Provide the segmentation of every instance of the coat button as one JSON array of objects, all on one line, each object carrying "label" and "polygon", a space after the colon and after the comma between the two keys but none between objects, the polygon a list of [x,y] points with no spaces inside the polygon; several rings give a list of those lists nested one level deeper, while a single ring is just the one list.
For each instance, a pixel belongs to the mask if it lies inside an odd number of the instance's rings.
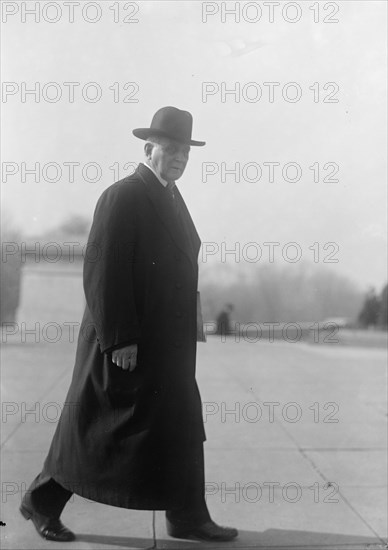
[{"label": "coat button", "polygon": [[182,284],[178,282],[176,284],[175,282],[175,287],[176,289],[180,289],[182,288]]},{"label": "coat button", "polygon": [[176,312],[176,317],[181,318],[182,317],[182,313],[179,311]]},{"label": "coat button", "polygon": [[179,253],[175,253],[174,256],[174,257],[176,261],[180,261],[181,259],[181,255]]},{"label": "coat button", "polygon": [[174,345],[176,348],[180,348],[181,346],[181,345],[180,341],[176,341],[175,340]]}]

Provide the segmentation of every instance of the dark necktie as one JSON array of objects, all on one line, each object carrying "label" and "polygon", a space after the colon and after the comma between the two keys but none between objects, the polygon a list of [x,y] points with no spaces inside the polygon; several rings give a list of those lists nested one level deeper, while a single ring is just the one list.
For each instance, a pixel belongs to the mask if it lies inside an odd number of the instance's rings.
[{"label": "dark necktie", "polygon": [[179,200],[175,193],[175,182],[171,181],[167,184],[166,188],[170,195],[177,215],[180,216]]}]

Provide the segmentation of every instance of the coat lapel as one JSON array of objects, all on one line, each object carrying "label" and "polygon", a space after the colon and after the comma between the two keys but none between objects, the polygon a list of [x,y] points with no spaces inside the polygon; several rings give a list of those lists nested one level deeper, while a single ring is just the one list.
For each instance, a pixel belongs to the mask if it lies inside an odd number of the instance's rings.
[{"label": "coat lapel", "polygon": [[[167,191],[152,172],[140,162],[137,171],[145,186],[148,196],[152,203],[157,214],[167,229],[174,241],[181,251],[187,255],[192,262],[196,265],[198,259],[193,257],[191,253],[191,248],[188,244],[185,236],[175,214],[172,209],[171,199]],[[179,192],[178,191],[185,217],[188,221],[195,245],[195,251],[198,255],[200,244],[200,240],[186,206]]]},{"label": "coat lapel", "polygon": [[201,241],[186,205],[183,198],[180,193],[178,187],[175,187],[175,194],[180,202],[180,207],[189,231],[192,244],[195,256],[195,262],[197,259],[201,243]]}]

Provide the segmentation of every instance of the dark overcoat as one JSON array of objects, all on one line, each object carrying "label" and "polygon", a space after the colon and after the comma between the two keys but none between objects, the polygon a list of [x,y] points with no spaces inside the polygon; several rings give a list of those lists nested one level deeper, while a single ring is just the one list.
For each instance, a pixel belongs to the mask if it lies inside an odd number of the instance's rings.
[{"label": "dark overcoat", "polygon": [[[140,164],[135,173],[107,188],[98,201],[84,259],[84,288],[87,304],[80,331],[72,381],[43,471],[66,488],[87,498],[116,506],[139,509],[169,509],[182,504],[188,476],[187,460],[193,448],[205,439],[201,402],[195,378],[196,346],[196,323],[199,238],[181,195],[176,192],[180,213],[178,217],[170,194],[146,166]],[[138,342],[138,365],[133,372],[125,371],[112,363],[112,348]]]}]

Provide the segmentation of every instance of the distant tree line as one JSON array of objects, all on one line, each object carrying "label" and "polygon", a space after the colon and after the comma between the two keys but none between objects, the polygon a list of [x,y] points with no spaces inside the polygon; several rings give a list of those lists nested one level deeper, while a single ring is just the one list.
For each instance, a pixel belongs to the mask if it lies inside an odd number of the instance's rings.
[{"label": "distant tree line", "polygon": [[241,265],[230,265],[226,264],[200,265],[200,285],[204,318],[208,321],[215,320],[226,304],[234,304],[233,318],[237,321],[245,323],[252,322],[260,323],[267,322],[319,322],[329,318],[345,318],[355,325],[363,302],[363,294],[349,279],[326,268],[305,263],[290,265],[280,268],[275,265],[250,265],[245,268]]}]

